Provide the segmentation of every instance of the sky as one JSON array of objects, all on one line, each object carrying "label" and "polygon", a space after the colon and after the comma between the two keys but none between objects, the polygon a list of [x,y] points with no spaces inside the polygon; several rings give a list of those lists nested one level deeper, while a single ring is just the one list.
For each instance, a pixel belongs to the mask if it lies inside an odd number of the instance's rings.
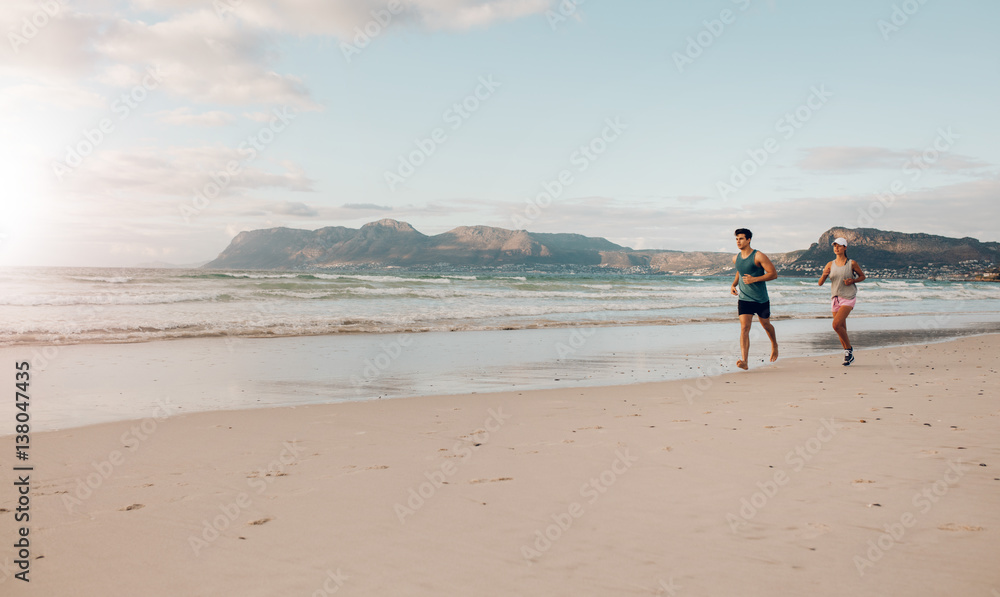
[{"label": "sky", "polygon": [[591,0],[5,0],[0,7],[0,182],[0,266],[132,266],[151,263],[196,264],[215,258],[240,231],[280,226],[295,228],[352,227],[385,218],[407,222],[426,235],[472,225],[599,236],[635,249],[731,251],[737,226],[754,231],[754,247],[770,253],[806,248],[829,228],[840,225],[1000,241],[1000,114],[1000,4],[992,0],[843,0],[839,2]]}]

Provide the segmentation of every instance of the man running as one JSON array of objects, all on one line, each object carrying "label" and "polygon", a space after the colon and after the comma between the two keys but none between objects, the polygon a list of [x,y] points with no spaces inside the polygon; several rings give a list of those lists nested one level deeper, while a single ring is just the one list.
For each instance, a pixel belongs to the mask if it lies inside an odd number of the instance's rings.
[{"label": "man running", "polygon": [[735,230],[736,243],[741,252],[732,258],[737,271],[730,293],[738,297],[738,311],[741,327],[740,341],[742,357],[737,362],[737,366],[744,370],[748,369],[748,357],[750,342],[749,334],[754,315],[758,315],[758,320],[770,339],[772,347],[770,362],[778,360],[778,347],[774,328],[770,322],[770,306],[765,281],[777,279],[777,273],[770,259],[764,254],[750,247],[752,232],[744,228]]}]

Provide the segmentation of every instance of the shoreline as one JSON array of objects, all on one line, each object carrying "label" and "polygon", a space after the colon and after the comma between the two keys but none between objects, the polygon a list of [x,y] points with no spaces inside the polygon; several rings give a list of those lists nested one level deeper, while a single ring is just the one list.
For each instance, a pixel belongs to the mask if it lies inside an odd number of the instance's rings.
[{"label": "shoreline", "polygon": [[[0,343],[0,350],[9,349],[34,350],[51,346],[88,346],[142,344],[157,342],[218,339],[235,342],[242,340],[261,340],[271,338],[304,338],[350,336],[389,336],[395,334],[413,334],[499,332],[537,330],[561,330],[579,328],[638,327],[670,327],[703,324],[730,323],[733,319],[732,315],[668,319],[648,319],[603,321],[599,319],[579,321],[542,320],[524,323],[516,322],[476,327],[430,327],[410,326],[391,329],[341,329],[330,332],[306,332],[302,331],[271,333],[194,333],[187,335],[128,338],[99,339],[89,338],[77,341],[31,339],[14,343]],[[950,318],[950,314],[928,311],[915,313],[878,313],[862,312],[854,314],[851,320],[903,318],[907,317]],[[774,322],[830,320],[829,314],[824,312],[816,314],[775,315],[770,319]],[[991,323],[1000,323],[1000,311],[970,311],[961,315],[976,316]]]},{"label": "shoreline", "polygon": [[[39,560],[32,560],[32,588],[57,595],[86,586],[91,594],[310,594],[335,587],[344,594],[440,595],[475,591],[482,594],[568,595],[591,591],[620,595],[662,595],[665,585],[682,594],[987,594],[1000,583],[994,564],[1000,552],[1000,448],[995,431],[1000,411],[996,358],[1000,337],[994,334],[895,349],[861,350],[851,368],[840,367],[838,355],[782,359],[768,367],[719,376],[622,386],[569,388],[195,413],[154,420],[116,422],[35,434],[31,536]],[[0,517],[0,537],[13,537],[13,518]],[[4,451],[0,463],[10,466],[12,455]]]},{"label": "shoreline", "polygon": [[[124,345],[174,341],[219,339],[235,341],[250,339],[353,336],[360,335],[386,336],[396,334],[453,333],[513,331],[532,330],[553,330],[581,328],[634,327],[672,327],[707,323],[712,324],[732,322],[733,317],[729,315],[697,317],[684,319],[604,320],[566,321],[549,320],[520,323],[515,322],[484,327],[456,327],[450,328],[418,327],[402,327],[395,329],[345,329],[329,332],[311,332],[253,333],[236,334],[223,332],[146,338],[119,338],[100,340],[90,338],[78,341],[28,340],[15,343],[0,343],[0,349],[35,349],[50,346],[107,345]],[[886,319],[902,317],[920,317],[933,318],[948,317],[948,314],[927,311],[915,313],[869,313],[863,312],[852,314],[852,321],[871,318]],[[829,313],[805,314],[776,315],[771,318],[771,322],[830,320]],[[986,319],[992,319],[991,323],[1000,322],[1000,311],[965,312],[964,315],[976,315]]]},{"label": "shoreline", "polygon": [[[735,371],[739,332],[733,322],[676,326],[634,326],[449,333],[329,336],[253,339],[210,338],[144,343],[54,346],[50,351],[0,347],[0,355],[13,361],[30,360],[35,376],[35,391],[49,398],[35,405],[32,417],[35,430],[66,429],[108,421],[142,419],[154,411],[191,412],[450,395],[553,388],[610,387],[680,379],[693,379]],[[856,346],[899,346],[1000,332],[1000,324],[980,322],[978,316],[950,315],[937,320],[912,316],[858,319],[850,330]],[[841,349],[826,320],[785,320],[778,329],[782,359],[839,353]],[[767,341],[758,325],[751,332],[751,366],[767,366]],[[14,405],[0,405],[0,417],[13,418]],[[171,410],[161,404],[168,397],[172,400]]]}]

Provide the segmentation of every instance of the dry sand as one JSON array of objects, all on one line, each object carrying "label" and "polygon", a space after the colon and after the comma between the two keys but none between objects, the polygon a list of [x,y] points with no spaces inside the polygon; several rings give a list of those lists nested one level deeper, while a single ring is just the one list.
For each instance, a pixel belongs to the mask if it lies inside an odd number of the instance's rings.
[{"label": "dry sand", "polygon": [[[991,335],[926,346],[860,351],[853,367],[843,368],[839,356],[780,360],[776,365],[714,378],[629,386],[487,394],[206,413],[92,426],[31,436],[30,584],[13,578],[17,527],[13,511],[0,514],[0,592],[4,595],[246,595],[603,595],[1000,595],[1000,393],[997,389],[1000,336]],[[4,478],[0,507],[16,508],[14,439],[7,435],[0,457]]]}]

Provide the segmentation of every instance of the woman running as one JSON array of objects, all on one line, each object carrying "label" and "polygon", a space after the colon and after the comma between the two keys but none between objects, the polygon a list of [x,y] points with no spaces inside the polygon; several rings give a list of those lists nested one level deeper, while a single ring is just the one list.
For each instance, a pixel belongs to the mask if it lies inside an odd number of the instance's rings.
[{"label": "woman running", "polygon": [[831,292],[832,302],[831,307],[834,319],[832,327],[837,334],[845,352],[843,366],[849,366],[854,360],[853,349],[847,333],[846,320],[856,304],[857,282],[863,281],[866,277],[864,273],[855,261],[847,258],[847,243],[845,238],[839,237],[834,240],[832,245],[836,258],[826,265],[818,283],[821,287],[829,277],[832,284]]}]

